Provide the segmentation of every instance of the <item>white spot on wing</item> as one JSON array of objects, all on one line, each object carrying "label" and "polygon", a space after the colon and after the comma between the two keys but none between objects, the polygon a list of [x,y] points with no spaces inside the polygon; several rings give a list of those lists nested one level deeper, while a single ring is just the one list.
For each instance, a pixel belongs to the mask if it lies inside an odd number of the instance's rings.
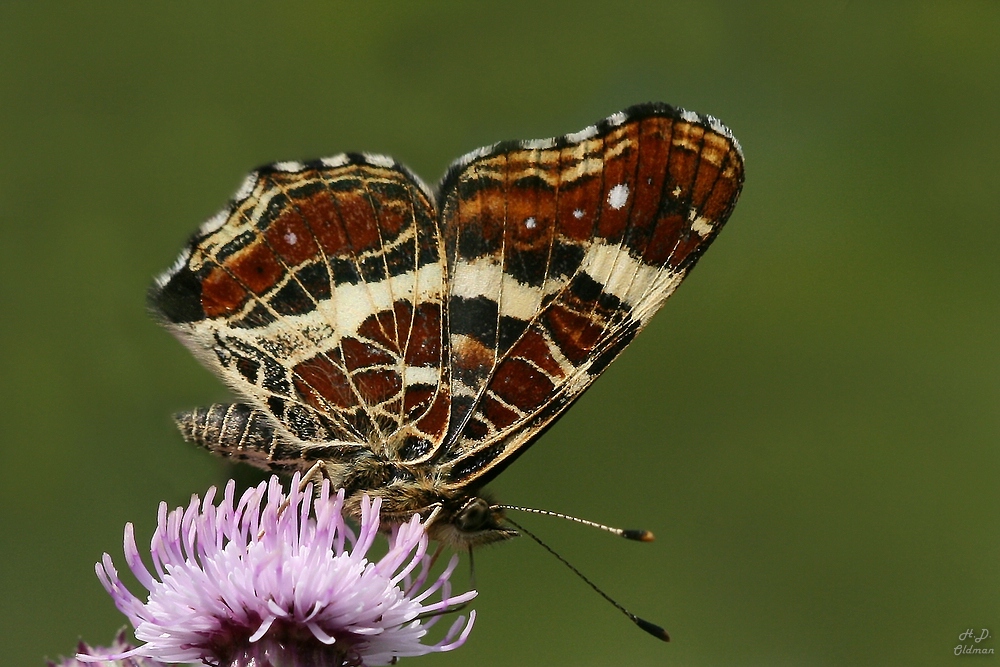
[{"label": "white spot on wing", "polygon": [[736,137],[730,134],[728,137],[732,143],[732,145],[742,160],[743,154],[742,148],[740,143]]},{"label": "white spot on wing", "polygon": [[627,185],[623,183],[621,183],[614,186],[609,192],[607,199],[609,205],[616,210],[623,208],[627,201],[629,194],[629,189]]},{"label": "white spot on wing", "polygon": [[349,163],[349,157],[345,154],[338,154],[340,155],[321,159],[322,164],[327,167],[338,167]]},{"label": "white spot on wing", "polygon": [[578,208],[574,210],[572,214],[574,218],[578,219],[582,219],[584,215],[584,211]]},{"label": "white spot on wing", "polygon": [[691,226],[693,231],[703,238],[706,238],[712,231],[714,227],[711,221],[701,216],[696,216],[691,222]]},{"label": "white spot on wing", "polygon": [[691,207],[688,213],[688,219],[691,224],[692,230],[699,234],[702,238],[706,238],[714,229],[714,222],[711,220],[700,215],[697,208]]},{"label": "white spot on wing", "polygon": [[721,123],[719,119],[713,116],[708,116],[709,126],[716,132],[728,138],[732,139],[732,134],[728,127]]},{"label": "white spot on wing", "polygon": [[178,257],[170,268],[155,278],[155,282],[158,287],[163,288],[175,274],[185,266],[190,256],[190,249],[186,248]]},{"label": "white spot on wing", "polygon": [[608,117],[607,122],[612,126],[619,126],[624,123],[627,119],[627,115],[622,111],[617,112]]},{"label": "white spot on wing", "polygon": [[293,232],[290,231],[284,235],[284,240],[291,245],[295,245],[297,242],[297,235]]},{"label": "white spot on wing", "polygon": [[279,171],[294,173],[303,169],[303,164],[295,161],[284,161],[273,164],[273,168]]},{"label": "white spot on wing", "polygon": [[694,112],[686,110],[681,111],[681,118],[686,121],[693,124],[701,124],[700,118],[698,114]]},{"label": "white spot on wing", "polygon": [[573,143],[578,143],[591,138],[598,134],[598,129],[595,125],[591,125],[578,132],[572,133],[565,135],[568,142]]},{"label": "white spot on wing", "polygon": [[555,146],[556,140],[555,138],[546,138],[548,139],[527,140],[521,142],[522,147],[528,149],[549,149]]},{"label": "white spot on wing", "polygon": [[493,144],[476,149],[467,153],[456,160],[449,166],[449,172],[453,169],[460,169],[465,167],[475,160],[488,155],[497,147],[498,143]]},{"label": "white spot on wing", "polygon": [[365,159],[370,165],[386,168],[391,168],[395,165],[395,161],[390,157],[377,154],[363,153]]},{"label": "white spot on wing", "polygon": [[228,219],[230,212],[224,209],[213,216],[202,224],[199,229],[199,235],[206,235],[217,231],[225,222]]},{"label": "white spot on wing", "polygon": [[439,369],[435,367],[415,366],[406,366],[404,375],[407,386],[418,385],[436,385],[440,383],[441,379],[441,373]]},{"label": "white spot on wing", "polygon": [[243,181],[233,197],[236,202],[247,198],[252,192],[258,176],[257,172],[251,172]]},{"label": "white spot on wing", "polygon": [[536,221],[534,217],[528,217],[525,221],[524,223],[526,228],[530,229],[534,229],[536,226]]}]

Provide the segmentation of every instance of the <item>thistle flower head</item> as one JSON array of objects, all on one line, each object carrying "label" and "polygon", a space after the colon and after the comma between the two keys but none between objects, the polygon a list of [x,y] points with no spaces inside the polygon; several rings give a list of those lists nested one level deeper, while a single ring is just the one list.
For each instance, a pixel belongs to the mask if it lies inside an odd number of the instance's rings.
[{"label": "thistle flower head", "polygon": [[459,617],[440,642],[429,644],[420,642],[440,614],[475,597],[475,590],[452,596],[449,578],[457,562],[457,556],[429,586],[431,559],[426,553],[428,540],[419,516],[391,529],[388,552],[378,561],[367,558],[379,530],[379,499],[362,499],[360,527],[356,536],[343,520],[344,493],[331,494],[327,480],[316,497],[309,485],[302,491],[296,474],[286,495],[276,476],[236,498],[234,481],[228,484],[218,505],[214,486],[201,501],[195,495],[188,507],[169,512],[162,503],[151,545],[152,572],[142,563],[131,524],[126,524],[124,549],[127,566],[149,593],[145,603],[129,591],[121,581],[108,554],[97,564],[97,575],[117,606],[130,619],[141,646],[115,655],[76,657],[87,661],[141,657],[167,662],[203,662],[230,666],[384,665],[400,657],[452,650],[465,642],[476,616]]}]

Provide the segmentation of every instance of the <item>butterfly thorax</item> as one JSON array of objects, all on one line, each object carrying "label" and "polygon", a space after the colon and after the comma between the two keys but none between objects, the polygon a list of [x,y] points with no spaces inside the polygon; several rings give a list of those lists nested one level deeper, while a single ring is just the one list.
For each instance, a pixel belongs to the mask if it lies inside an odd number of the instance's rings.
[{"label": "butterfly thorax", "polygon": [[440,542],[459,548],[465,549],[515,537],[519,533],[503,526],[504,511],[496,507],[487,494],[479,491],[459,488],[441,482],[434,474],[435,466],[426,464],[408,465],[384,460],[368,452],[352,462],[345,477],[332,480],[334,485],[344,489],[346,495],[345,510],[352,515],[360,516],[361,497],[366,496],[379,498],[381,502],[380,516],[387,525],[399,524],[410,520],[414,514],[419,514],[427,524],[430,537]]},{"label": "butterfly thorax", "polygon": [[355,492],[346,499],[345,510],[352,515],[360,515],[360,503],[363,495],[375,496],[381,499],[380,517],[389,526],[406,522],[415,514],[420,514],[425,523],[430,538],[444,544],[463,550],[515,537],[519,534],[514,530],[503,526],[503,511],[481,495],[465,492],[446,492],[406,484]]}]

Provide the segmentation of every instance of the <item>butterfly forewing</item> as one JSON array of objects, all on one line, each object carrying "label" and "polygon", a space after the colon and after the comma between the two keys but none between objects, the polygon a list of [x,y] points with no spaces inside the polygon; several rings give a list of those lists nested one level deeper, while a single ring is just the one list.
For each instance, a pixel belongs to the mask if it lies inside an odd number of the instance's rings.
[{"label": "butterfly forewing", "polygon": [[452,418],[441,472],[454,485],[482,484],[502,469],[574,401],[632,339],[678,285],[726,221],[743,182],[740,149],[726,129],[695,115],[652,106],[611,118],[595,128],[556,140],[502,146],[457,168],[445,180],[442,193],[442,222],[449,276],[448,304],[452,378]]}]

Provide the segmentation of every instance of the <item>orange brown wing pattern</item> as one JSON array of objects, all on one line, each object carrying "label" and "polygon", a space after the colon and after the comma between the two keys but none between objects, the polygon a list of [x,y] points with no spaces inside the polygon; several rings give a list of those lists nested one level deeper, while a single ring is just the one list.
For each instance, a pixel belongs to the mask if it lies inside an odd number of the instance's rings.
[{"label": "orange brown wing pattern", "polygon": [[644,105],[621,112],[586,130],[557,139],[501,145],[471,154],[453,167],[443,181],[439,197],[449,282],[447,307],[451,374],[451,419],[443,454],[437,462],[439,476],[452,485],[480,487],[526,449],[592,382],[646,324],[685,277],[728,219],[743,185],[743,163],[740,148],[730,132],[715,119],[661,105]]},{"label": "orange brown wing pattern", "polygon": [[[286,452],[290,465],[299,457],[346,461],[369,452],[389,458],[425,450],[443,440],[449,412],[449,378],[442,302],[446,284],[434,205],[425,185],[390,159],[379,156],[344,155],[310,163],[281,163],[252,172],[228,208],[203,226],[173,269],[163,276],[154,288],[150,300],[176,334],[255,410],[271,415],[278,434],[272,445],[296,445]],[[215,420],[192,414],[191,429],[215,425],[224,432],[223,420],[248,413],[228,411]],[[275,467],[273,450],[264,467]],[[245,437],[240,431],[228,440]]]}]

